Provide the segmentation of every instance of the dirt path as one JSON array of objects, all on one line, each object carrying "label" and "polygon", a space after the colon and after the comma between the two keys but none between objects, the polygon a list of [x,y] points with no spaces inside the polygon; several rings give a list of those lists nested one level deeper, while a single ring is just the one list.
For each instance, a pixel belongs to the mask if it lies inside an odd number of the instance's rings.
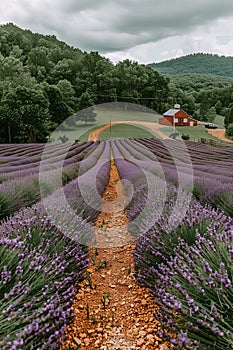
[{"label": "dirt path", "polygon": [[[134,248],[134,243],[108,249],[98,248],[99,249],[90,248],[90,255],[91,263],[88,270],[89,276],[89,283],[87,280],[83,282],[74,302],[74,313],[76,318],[73,324],[67,327],[66,333],[67,339],[61,350],[70,349],[92,350],[96,349],[109,350],[128,350],[132,349],[137,350],[170,350],[169,345],[163,343],[161,339],[155,335],[159,329],[159,325],[152,313],[156,308],[153,298],[147,290],[141,287],[136,283],[134,275],[134,268],[132,252]],[[102,211],[98,217],[95,224],[96,228],[96,239],[100,246],[106,238],[111,245],[111,240],[115,243],[116,239],[120,239],[124,242],[125,235],[129,235],[124,225],[129,221],[127,215],[123,208],[119,212],[107,213]],[[117,199],[116,184],[120,182],[119,175],[115,165],[112,161],[111,167],[110,180],[103,196],[108,206]],[[123,191],[119,191],[118,185],[119,207],[120,208],[125,199]],[[114,227],[118,236],[112,236],[112,232],[105,234],[103,233]]]},{"label": "dirt path", "polygon": [[225,135],[226,130],[224,129],[207,129],[208,133],[223,141],[232,142],[233,142],[232,140],[228,139]]},{"label": "dirt path", "polygon": [[[163,139],[168,139],[169,137],[159,129],[162,127],[157,123],[152,122],[134,121],[114,121],[110,123],[112,124],[111,125],[122,124],[134,124],[144,126],[154,132]],[[110,124],[107,124],[94,131],[89,134],[88,141],[92,140],[95,141],[99,139],[99,134],[104,130],[109,128],[110,126]]]}]

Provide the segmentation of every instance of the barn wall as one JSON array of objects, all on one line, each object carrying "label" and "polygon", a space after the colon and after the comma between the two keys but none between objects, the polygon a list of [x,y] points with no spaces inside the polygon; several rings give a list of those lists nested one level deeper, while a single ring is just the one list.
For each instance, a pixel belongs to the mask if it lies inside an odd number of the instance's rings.
[{"label": "barn wall", "polygon": [[[163,117],[159,119],[159,124],[166,125],[173,125],[173,118],[177,118],[178,120],[175,124],[175,126],[190,126],[190,122],[193,122],[193,126],[196,126],[198,121],[191,118],[190,118],[188,114],[182,110],[178,110],[174,117],[172,116],[163,116]],[[186,118],[187,120],[187,122],[184,122],[183,119]]]},{"label": "barn wall", "polygon": [[159,118],[159,124],[163,125],[172,126],[173,121],[173,117],[171,116],[172,117],[167,116],[169,117],[164,118],[166,117]]}]

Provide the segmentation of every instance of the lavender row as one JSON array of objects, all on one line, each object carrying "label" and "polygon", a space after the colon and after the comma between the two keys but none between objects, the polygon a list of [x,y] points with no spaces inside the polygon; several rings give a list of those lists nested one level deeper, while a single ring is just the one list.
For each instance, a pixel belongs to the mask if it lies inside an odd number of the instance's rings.
[{"label": "lavender row", "polygon": [[[116,162],[121,177],[128,180],[134,187],[133,198],[128,207],[128,214],[130,219],[129,228],[132,234],[137,234],[136,247],[134,253],[134,259],[137,279],[139,283],[148,287],[155,296],[156,302],[160,307],[155,313],[156,319],[160,321],[162,331],[157,335],[171,342],[175,349],[212,349],[219,350],[233,347],[233,328],[232,319],[233,291],[232,287],[233,277],[232,263],[233,259],[233,243],[232,238],[233,220],[221,211],[213,209],[209,206],[203,206],[193,198],[187,197],[187,192],[179,189],[180,195],[175,187],[168,183],[164,188],[164,200],[162,210],[158,214],[158,207],[151,205],[155,194],[151,195],[151,188],[149,188],[148,177],[145,177],[145,162],[149,162],[148,158],[144,162],[144,167],[140,166],[139,159],[143,159],[139,153],[135,155],[137,160],[133,159],[134,151],[128,147],[126,151],[120,147],[118,142],[115,146]],[[163,183],[155,179],[154,187],[161,187]],[[177,200],[178,196],[184,197],[177,209]],[[131,155],[130,161],[126,160],[129,150]],[[149,200],[150,206],[146,206]]]},{"label": "lavender row", "polygon": [[[78,147],[74,145],[67,144],[66,147],[62,144],[62,148],[57,151],[59,152],[51,152],[50,145],[46,147],[43,153],[39,155],[35,158],[34,156],[23,158],[17,161],[17,165],[16,162],[11,162],[5,166],[0,166],[0,177],[4,179],[5,178],[12,178],[26,176],[29,174],[34,173],[40,171],[41,167],[45,170],[49,170],[63,165],[67,165],[82,159],[87,149],[89,148],[91,149],[97,145],[90,141]],[[46,148],[49,147],[49,150]]]},{"label": "lavender row", "polygon": [[[88,263],[85,245],[94,243],[95,237],[93,226],[89,222],[95,218],[101,208],[102,201],[92,203],[97,192],[100,199],[109,180],[110,160],[110,146],[109,142],[98,143],[100,159],[93,164],[93,160],[89,156],[90,166],[85,160],[85,166],[88,170],[63,188],[56,191],[51,195],[30,208],[23,208],[9,220],[1,223],[0,230],[0,237],[3,249],[8,250],[6,255],[9,265],[3,257],[3,265],[0,272],[2,280],[1,291],[6,297],[0,312],[1,329],[0,334],[0,343],[1,349],[59,349],[65,327],[72,321],[72,304],[77,284],[83,279],[83,273]],[[63,195],[66,202],[62,202]]]},{"label": "lavender row", "polygon": [[0,185],[0,205],[1,209],[0,214],[0,220],[12,214],[17,211],[23,207],[30,206],[38,201],[42,198],[47,196],[53,192],[60,187],[66,185],[70,181],[78,176],[78,163],[71,165],[66,165],[62,170],[62,175],[60,171],[56,170],[46,171],[42,174],[40,174],[40,177],[36,174],[21,178],[13,180],[9,180],[4,182]]},{"label": "lavender row", "polygon": [[[199,146],[193,145],[192,141],[187,143],[187,148],[190,155],[193,180],[193,188],[187,187],[186,190],[191,190],[198,200],[200,200],[202,204],[206,203],[210,204],[215,208],[219,208],[225,211],[227,215],[233,216],[233,150],[229,149],[225,150],[216,150],[205,145]],[[171,181],[176,185],[182,186],[184,189],[187,182],[187,178],[189,174],[186,167],[183,164],[177,173],[177,166],[173,163],[174,159],[170,159],[170,163],[168,163],[169,158],[167,153],[166,163],[161,158],[165,148],[168,142],[163,141],[147,140],[138,140],[160,159],[166,178]],[[177,175],[182,174],[181,178],[182,182]],[[174,147],[176,147],[176,142],[173,140]],[[215,160],[215,153],[219,154]]]},{"label": "lavender row", "polygon": [[[35,159],[40,158],[46,147],[47,149],[47,153],[49,149],[49,153],[56,154],[66,148],[66,144],[60,144],[54,143],[52,144],[19,144],[15,145],[13,144],[1,145],[0,156],[0,164],[3,166],[8,163],[11,162],[16,162],[18,161],[24,163],[27,159],[27,158],[31,159]],[[73,146],[76,147],[76,145]]]},{"label": "lavender row", "polygon": [[80,159],[92,153],[94,154],[89,159],[93,159],[93,163],[90,162],[90,167],[94,165],[102,151],[103,147],[98,147],[98,143],[96,144],[86,145],[90,147],[82,146],[82,152],[74,156],[61,162],[59,167],[57,162],[54,170],[46,170],[49,168],[53,168],[53,164],[46,163],[46,166],[42,160],[39,174],[35,174],[13,180],[9,180],[0,185],[0,200],[1,208],[0,219],[1,219],[12,214],[16,211],[25,206],[29,206],[40,200],[42,198],[47,196],[59,188],[65,185],[70,181],[76,178],[79,173],[80,164],[86,161]]}]

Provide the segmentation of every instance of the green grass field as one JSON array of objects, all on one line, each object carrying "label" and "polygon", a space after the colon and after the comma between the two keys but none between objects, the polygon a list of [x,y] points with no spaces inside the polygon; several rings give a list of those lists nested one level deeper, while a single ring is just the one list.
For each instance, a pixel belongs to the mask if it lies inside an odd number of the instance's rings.
[{"label": "green grass field", "polygon": [[[197,126],[189,127],[182,126],[174,128],[179,134],[181,138],[182,134],[189,135],[191,141],[197,141],[201,139],[202,138],[217,140],[219,140],[217,138],[209,134],[204,126]],[[162,128],[161,131],[165,133],[165,134],[169,136],[172,132],[173,131],[172,127],[168,127],[166,128]]]},{"label": "green grass field", "polygon": [[121,104],[119,110],[115,110],[111,109],[111,106],[100,105],[95,107],[95,111],[97,115],[97,119],[99,123],[105,124],[109,123],[111,119],[111,121],[126,120],[133,121],[131,120],[139,121],[154,122],[158,122],[161,115],[160,115],[153,111],[147,109],[146,112],[143,109],[143,107],[138,105],[139,106],[137,107],[142,109],[140,111],[131,109],[130,104],[129,105],[128,109],[124,109],[122,105]]},{"label": "green grass field", "polygon": [[115,138],[144,138],[157,137],[157,135],[148,129],[144,128],[145,127],[140,127],[130,124],[115,124],[117,125],[112,125],[111,128],[106,129],[101,132],[98,139],[103,140]]},{"label": "green grass field", "polygon": [[97,129],[103,125],[107,124],[113,121],[127,120],[131,121],[135,120],[137,121],[158,122],[160,115],[155,112],[151,110],[144,110],[142,106],[138,106],[139,110],[132,110],[129,103],[127,109],[125,109],[127,105],[125,104],[123,105],[119,104],[119,109],[117,110],[111,108],[111,105],[107,105],[106,104],[95,106],[94,110],[96,114],[96,121],[90,124],[85,124],[84,122],[78,121],[75,126],[71,127],[65,126],[64,130],[60,131],[55,131],[50,137],[56,142],[60,136],[65,136],[69,138],[69,141],[73,141],[78,139],[81,141],[87,140],[89,133]]}]

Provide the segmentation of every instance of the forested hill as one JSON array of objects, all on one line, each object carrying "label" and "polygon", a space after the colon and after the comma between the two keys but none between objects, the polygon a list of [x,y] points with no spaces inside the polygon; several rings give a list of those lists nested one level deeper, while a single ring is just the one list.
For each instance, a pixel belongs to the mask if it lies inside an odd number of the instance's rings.
[{"label": "forested hill", "polygon": [[[109,102],[130,102],[148,107],[161,114],[168,109],[173,107],[175,103],[179,103],[188,114],[199,120],[208,121],[213,121],[217,115],[223,116],[227,127],[233,123],[233,64],[233,59],[201,54],[188,56],[175,60],[165,62],[158,64],[169,68],[173,74],[161,74],[156,70],[158,65],[152,67],[134,62],[127,59],[114,65],[109,59],[103,57],[97,52],[84,52],[61,41],[52,35],[43,35],[19,28],[13,24],[0,25],[0,143],[37,142],[45,142],[47,137],[55,128],[72,115],[91,106]],[[78,124],[95,122],[97,116],[93,113],[79,113]],[[174,74],[182,70],[186,69],[189,74]],[[198,69],[206,74],[192,75],[190,80],[190,73],[200,73]],[[225,76],[216,75],[217,71]],[[209,73],[214,73],[211,78]],[[185,64],[183,60],[189,62]]]},{"label": "forested hill", "polygon": [[[50,132],[66,119],[77,112],[91,106],[103,103],[116,101],[138,103],[154,109],[161,113],[168,108],[167,104],[168,88],[168,80],[150,67],[129,60],[125,60],[115,65],[97,52],[83,52],[79,49],[70,46],[51,35],[44,35],[33,33],[29,30],[24,30],[10,23],[5,25],[0,25],[0,142],[42,142]],[[80,121],[88,122],[96,120],[93,115],[89,115]],[[77,47],[78,45],[78,33],[77,35]]]},{"label": "forested hill", "polygon": [[153,68],[159,72],[163,74],[211,74],[229,77],[233,77],[233,57],[228,57],[215,55],[211,54],[197,53],[198,54],[193,54],[174,59],[169,60],[158,63],[149,64],[149,66]]}]

